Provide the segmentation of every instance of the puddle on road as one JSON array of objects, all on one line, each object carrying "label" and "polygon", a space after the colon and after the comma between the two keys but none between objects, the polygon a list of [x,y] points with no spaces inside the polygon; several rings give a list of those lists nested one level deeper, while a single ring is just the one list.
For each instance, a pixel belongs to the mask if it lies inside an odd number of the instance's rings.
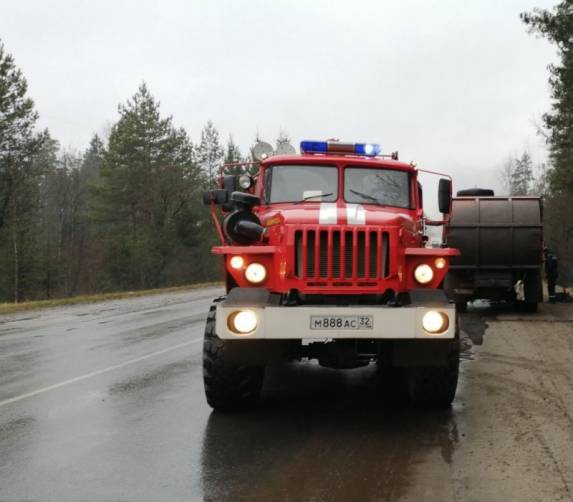
[{"label": "puddle on road", "polygon": [[486,319],[495,315],[489,303],[478,300],[468,305],[468,311],[460,315],[460,357],[462,361],[470,361],[476,359],[477,355],[473,348],[475,346],[479,346],[483,345],[483,341],[489,325]]},{"label": "puddle on road", "polygon": [[205,500],[221,501],[258,500],[396,500],[411,489],[414,467],[428,454],[436,451],[447,465],[452,464],[459,438],[456,410],[422,410],[396,403],[380,392],[376,370],[372,367],[344,371],[330,370],[311,363],[299,363],[276,369],[270,377],[260,410],[230,416],[214,412],[210,416],[205,430],[201,459],[201,477]]}]

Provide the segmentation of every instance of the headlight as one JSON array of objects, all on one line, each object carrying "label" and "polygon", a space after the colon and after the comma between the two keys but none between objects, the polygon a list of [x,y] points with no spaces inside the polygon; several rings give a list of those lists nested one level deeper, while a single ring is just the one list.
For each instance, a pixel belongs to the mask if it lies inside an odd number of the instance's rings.
[{"label": "headlight", "polygon": [[252,263],[247,266],[245,273],[245,277],[249,282],[253,284],[257,284],[261,283],[266,279],[267,273],[266,268],[262,264],[258,263]]},{"label": "headlight", "polygon": [[244,190],[245,190],[249,189],[252,185],[252,180],[251,176],[247,175],[243,175],[239,176],[239,186]]},{"label": "headlight", "polygon": [[449,320],[447,315],[441,312],[435,311],[429,311],[424,314],[422,321],[422,325],[425,331],[431,334],[440,334],[447,330],[449,326]]},{"label": "headlight", "polygon": [[416,267],[414,272],[414,276],[417,282],[421,284],[427,284],[433,280],[434,274],[433,270],[428,264],[423,264]]},{"label": "headlight", "polygon": [[232,258],[231,256],[229,263],[231,268],[238,270],[244,267],[244,258],[241,256],[233,256]]},{"label": "headlight", "polygon": [[256,315],[253,311],[249,310],[244,310],[233,312],[228,318],[228,328],[235,333],[240,334],[246,334],[250,333],[256,329],[257,325],[257,319]]}]

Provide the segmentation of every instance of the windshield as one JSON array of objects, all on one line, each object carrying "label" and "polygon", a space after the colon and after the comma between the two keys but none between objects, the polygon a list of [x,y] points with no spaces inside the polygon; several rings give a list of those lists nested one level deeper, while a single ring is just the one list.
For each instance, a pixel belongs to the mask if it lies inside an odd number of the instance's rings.
[{"label": "windshield", "polygon": [[290,202],[301,202],[305,201],[312,202],[331,202],[337,200],[338,186],[338,170],[335,166],[297,165],[278,165],[269,167],[266,171],[265,185],[266,199],[267,203]]},{"label": "windshield", "polygon": [[408,208],[410,207],[410,198],[409,175],[407,172],[388,169],[377,169],[349,167],[345,169],[344,178],[344,198],[346,202],[357,203],[368,203]]}]

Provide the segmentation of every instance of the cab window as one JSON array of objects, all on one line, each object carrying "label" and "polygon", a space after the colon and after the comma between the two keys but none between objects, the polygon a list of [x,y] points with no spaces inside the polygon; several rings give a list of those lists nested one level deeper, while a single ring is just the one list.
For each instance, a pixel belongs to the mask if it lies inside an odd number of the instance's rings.
[{"label": "cab window", "polygon": [[411,208],[410,197],[410,181],[408,172],[390,169],[375,169],[369,168],[347,167],[344,173],[344,198],[346,202],[355,203],[366,203],[384,205],[405,208]]},{"label": "cab window", "polygon": [[300,165],[276,165],[265,169],[265,199],[267,203],[292,202],[332,202],[337,199],[338,185],[338,169],[334,166]]}]

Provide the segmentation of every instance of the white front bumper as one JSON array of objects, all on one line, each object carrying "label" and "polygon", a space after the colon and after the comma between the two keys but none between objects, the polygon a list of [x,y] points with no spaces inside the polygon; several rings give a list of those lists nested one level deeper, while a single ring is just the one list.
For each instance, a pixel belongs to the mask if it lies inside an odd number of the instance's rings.
[{"label": "white front bumper", "polygon": [[[245,306],[237,307],[218,304],[216,315],[216,333],[220,339],[315,339],[321,340],[342,338],[371,339],[453,339],[455,335],[455,307],[450,304],[438,307],[368,307],[356,306],[342,307],[320,306],[300,306],[294,307],[276,306],[254,307]],[[311,329],[311,316],[334,316],[372,316],[373,324],[372,329]],[[249,309],[257,314],[257,327],[251,334],[239,335],[229,330],[227,322],[228,316],[237,311]],[[437,335],[426,332],[422,326],[422,316],[432,309],[446,314],[449,319],[449,327],[444,333]]]}]

